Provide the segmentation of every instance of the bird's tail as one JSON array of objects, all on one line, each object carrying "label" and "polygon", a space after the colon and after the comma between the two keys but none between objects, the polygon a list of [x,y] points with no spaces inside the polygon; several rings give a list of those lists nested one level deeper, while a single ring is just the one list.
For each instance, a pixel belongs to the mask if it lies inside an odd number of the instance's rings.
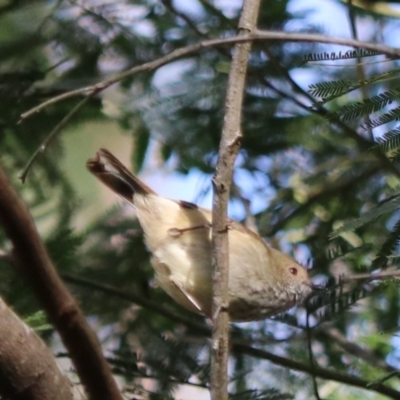
[{"label": "bird's tail", "polygon": [[119,160],[106,149],[100,149],[94,158],[88,160],[86,164],[88,170],[98,178],[102,182],[117,194],[129,202],[133,203],[135,193],[144,196],[151,194],[155,194],[155,192],[138,178],[131,173]]}]

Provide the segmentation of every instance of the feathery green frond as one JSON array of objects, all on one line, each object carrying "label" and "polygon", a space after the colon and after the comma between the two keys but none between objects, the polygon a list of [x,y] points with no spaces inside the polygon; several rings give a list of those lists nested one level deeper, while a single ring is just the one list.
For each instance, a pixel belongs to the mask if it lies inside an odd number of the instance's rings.
[{"label": "feathery green frond", "polygon": [[339,80],[335,81],[325,82],[320,82],[315,84],[311,84],[308,91],[313,97],[319,98],[323,101],[328,101],[334,98],[342,95],[348,92],[357,88],[356,84],[349,80]]},{"label": "feathery green frond", "polygon": [[383,134],[381,137],[377,138],[376,142],[378,143],[376,147],[377,147],[385,152],[389,152],[395,150],[400,147],[400,127],[397,127]]},{"label": "feathery green frond", "polygon": [[303,65],[308,62],[325,61],[334,61],[341,60],[356,59],[375,56],[382,55],[382,53],[377,52],[368,50],[358,49],[356,50],[349,50],[345,52],[340,51],[338,52],[329,52],[325,51],[320,53],[309,53],[304,56],[304,62],[300,65]]},{"label": "feathery green frond", "polygon": [[399,106],[385,113],[381,116],[375,119],[373,119],[365,123],[364,128],[365,129],[372,129],[384,124],[385,124],[394,120],[399,120],[400,116],[400,106]]},{"label": "feathery green frond", "polygon": [[345,222],[342,226],[334,230],[334,231],[330,236],[332,239],[337,237],[344,232],[349,231],[353,231],[358,228],[367,224],[383,215],[394,211],[399,209],[400,205],[400,197],[396,196],[390,200],[383,202],[369,211],[364,213],[359,218],[349,221]]},{"label": "feathery green frond", "polygon": [[133,169],[135,173],[138,173],[141,169],[143,165],[148,148],[150,140],[150,132],[142,119],[139,117],[136,119],[140,120],[135,124],[136,127],[133,133],[134,147],[132,154],[132,159]]},{"label": "feathery green frond", "polygon": [[345,94],[349,93],[363,86],[367,86],[373,83],[382,81],[387,79],[395,75],[399,74],[400,68],[396,68],[389,71],[379,74],[375,75],[370,78],[360,81],[341,80],[326,82],[322,82],[310,85],[309,88],[309,93],[315,97],[321,99],[322,104],[330,101]]},{"label": "feathery green frond", "polygon": [[330,236],[336,239],[330,243],[326,250],[327,259],[331,261],[336,259],[341,258],[353,253],[362,252],[368,252],[372,250],[373,246],[367,243],[360,246],[354,247],[347,241],[346,241],[340,237],[336,237]]},{"label": "feathery green frond", "polygon": [[372,97],[363,101],[352,104],[346,105],[337,111],[329,114],[327,116],[328,119],[333,121],[338,118],[342,119],[343,121],[347,121],[362,117],[378,111],[390,104],[394,101],[400,99],[400,89],[393,89]]},{"label": "feathery green frond", "polygon": [[84,238],[82,235],[77,234],[71,229],[65,229],[59,231],[53,236],[46,241],[46,245],[49,252],[57,268],[62,269],[69,267],[78,267],[79,258],[77,254],[77,249],[82,245]]},{"label": "feathery green frond", "polygon": [[54,329],[53,327],[48,321],[46,314],[42,311],[38,311],[24,318],[23,319],[25,323],[31,327],[34,331],[38,332],[49,331]]},{"label": "feathery green frond", "polygon": [[314,292],[307,300],[305,306],[309,315],[318,311],[317,316],[319,323],[323,321],[332,319],[346,311],[361,299],[367,297],[371,292],[367,290],[362,284],[358,284],[353,287],[350,287],[340,280],[337,284],[332,278],[325,286],[324,288]]},{"label": "feathery green frond", "polygon": [[389,259],[388,257],[390,256],[400,243],[400,219],[398,219],[394,226],[392,230],[386,238],[385,242],[382,245],[375,258],[372,263],[372,268],[375,269],[380,268],[384,268],[387,266]]},{"label": "feathery green frond", "polygon": [[330,291],[332,292],[325,295],[326,294],[321,294],[317,302],[316,300],[315,307],[318,303],[318,307],[322,309],[318,312],[318,321],[320,322],[330,320],[343,314],[343,312],[347,311],[353,306],[360,300],[368,296],[371,293],[365,289],[362,285],[357,285],[353,288],[347,291],[344,291],[343,284],[340,284],[339,289]]},{"label": "feathery green frond", "polygon": [[[139,334],[141,342],[145,345],[146,351],[141,358],[154,372],[159,375],[160,380],[168,378],[175,378],[181,382],[188,381],[192,376],[197,375],[202,371],[203,367],[199,362],[192,346],[184,340],[175,340],[171,338],[167,338],[155,333],[148,329],[140,329]],[[169,385],[171,382],[166,380],[165,383]]]}]

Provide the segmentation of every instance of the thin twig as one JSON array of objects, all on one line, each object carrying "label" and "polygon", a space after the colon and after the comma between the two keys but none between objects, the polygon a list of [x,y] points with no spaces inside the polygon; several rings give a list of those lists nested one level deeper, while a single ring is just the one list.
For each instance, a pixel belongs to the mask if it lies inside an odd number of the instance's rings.
[{"label": "thin twig", "polygon": [[[227,218],[227,208],[235,159],[239,151],[241,139],[241,115],[247,68],[251,47],[251,42],[237,43],[234,50],[229,77],[225,105],[224,119],[216,169],[213,179],[212,240],[213,294],[212,319],[213,325],[211,355],[211,378],[210,387],[212,400],[228,400],[228,395],[229,320],[228,308],[229,304],[229,291],[228,287],[229,269],[229,252]],[[256,29],[260,0],[245,0],[239,22],[239,36],[249,34]]]},{"label": "thin twig", "polygon": [[259,349],[238,343],[233,342],[232,347],[232,351],[262,359],[268,360],[274,363],[290,369],[308,373],[309,374],[314,374],[320,378],[328,380],[332,380],[368,390],[372,390],[376,392],[387,396],[393,399],[400,399],[400,392],[395,390],[380,383],[373,387],[369,387],[370,382],[355,376],[343,374],[338,372],[320,367],[314,370],[312,367],[297,361],[279,356],[264,350]]},{"label": "thin twig", "polygon": [[101,22],[106,24],[109,28],[114,29],[117,27],[119,30],[128,36],[132,39],[136,39],[137,37],[132,31],[120,23],[114,20],[112,22],[102,15],[86,7],[82,4],[81,4],[76,0],[69,0],[69,3],[80,8],[86,15],[89,15],[97,19]]},{"label": "thin twig", "polygon": [[[365,82],[366,78],[364,67],[361,61],[361,57],[358,55],[356,66],[358,78],[359,82],[361,82],[360,90],[361,90],[363,102],[368,99],[368,95],[367,86],[362,82]],[[347,0],[348,17],[349,19],[353,39],[358,40],[358,35],[356,22],[355,9],[352,0]],[[368,135],[370,140],[373,140],[373,135],[372,130],[370,127],[368,130]],[[366,126],[370,119],[368,114],[365,118]]]},{"label": "thin twig", "polygon": [[353,190],[355,186],[364,180],[373,177],[379,170],[376,164],[370,163],[367,168],[358,175],[354,177],[344,179],[336,182],[330,183],[327,186],[320,189],[316,192],[309,194],[309,198],[303,203],[278,220],[276,223],[267,230],[262,230],[261,232],[262,236],[273,236],[295,217],[311,207],[314,204],[330,196],[338,196],[349,190]]},{"label": "thin twig", "polygon": [[[304,103],[290,93],[286,93],[274,85],[263,76],[258,76],[262,83],[268,87],[274,92],[280,96],[289,100],[307,112],[313,113],[324,117],[329,113],[320,102],[316,101],[314,97],[300,86],[291,76],[287,69],[282,66],[270,50],[267,42],[263,48],[270,60],[291,86],[293,92],[298,93],[310,100],[312,107],[308,104]],[[343,131],[347,135],[356,141],[357,144],[362,148],[369,147],[370,145],[366,139],[358,134],[355,130],[351,128],[338,118],[337,118],[332,122]],[[377,158],[385,169],[393,173],[395,176],[400,177],[400,173],[395,165],[389,161],[386,155],[381,151],[373,153]],[[226,18],[220,11],[204,0],[201,0],[202,5],[227,23],[232,25],[231,21]],[[252,73],[250,69],[248,73]]]},{"label": "thin twig", "polygon": [[47,147],[50,143],[56,136],[67,124],[72,118],[87,102],[91,98],[97,93],[93,92],[88,96],[86,97],[77,104],[61,121],[49,134],[46,138],[40,145],[31,157],[27,163],[23,170],[19,176],[19,180],[20,178],[23,184],[24,183],[32,165],[40,153],[44,153]]},{"label": "thin twig", "polygon": [[316,366],[312,348],[312,334],[311,327],[309,321],[309,319],[310,315],[307,307],[306,325],[307,343],[309,359],[310,367],[312,368],[312,372],[311,377],[312,375],[313,388],[315,396],[317,400],[321,400],[319,393],[317,379],[316,381],[316,376],[314,371],[317,369]]},{"label": "thin twig", "polygon": [[[113,365],[115,369],[115,373],[126,377],[127,373],[141,379],[151,379],[155,381],[155,382],[159,382],[160,376],[156,374],[152,375],[146,373],[143,369],[137,370],[137,362],[134,360],[129,360],[118,357],[107,357],[106,359],[110,365]],[[188,380],[179,379],[179,377],[168,377],[170,378],[163,377],[163,381],[169,382],[174,385],[186,385],[205,389],[209,389],[208,385],[204,383],[198,382],[192,382]]]},{"label": "thin twig", "polygon": [[[53,98],[28,111],[21,115],[20,122],[46,107],[64,99],[84,94],[84,93],[99,92],[127,77],[140,72],[149,71],[157,68],[167,63],[195,52],[201,49],[221,45],[227,43],[235,43],[231,40],[242,40],[243,38],[237,38],[221,39],[205,41],[195,45],[176,50],[168,55],[159,59],[133,68],[95,85],[68,92]],[[285,98],[289,98],[304,110],[322,115],[326,115],[327,111],[317,102],[292,79],[287,71],[275,61],[279,68],[291,85],[293,89],[307,97],[313,104],[312,108],[302,103],[294,97],[288,95],[264,79],[263,82],[265,84],[278,94]],[[364,147],[368,145],[367,141],[356,132],[338,119],[334,123],[338,126],[348,135],[356,141],[360,145]],[[385,154],[379,151],[373,153],[380,161],[384,167],[399,178],[400,174],[395,165],[388,160]],[[184,14],[179,12],[172,7],[171,11],[175,13],[193,27],[194,23]],[[277,34],[274,32],[264,32],[258,31],[258,35],[267,35],[268,33]],[[316,35],[321,38],[330,39],[320,35]],[[383,46],[382,53],[385,48],[390,49],[386,46]],[[271,60],[274,61],[271,54],[269,53]],[[281,38],[274,38],[277,40],[284,40]],[[257,40],[261,39],[254,38],[253,40]],[[202,32],[195,30],[200,34]],[[287,39],[291,41],[296,39]]]},{"label": "thin twig", "polygon": [[357,358],[363,360],[375,368],[379,368],[389,373],[395,372],[399,373],[399,370],[387,363],[384,359],[379,357],[371,350],[367,348],[364,348],[357,344],[348,340],[343,333],[333,326],[325,324],[318,329],[314,330],[314,337],[332,341],[332,340],[339,346],[349,354]]},{"label": "thin twig", "polygon": [[[200,334],[207,336],[211,336],[211,330],[210,326],[195,320],[195,318],[188,318],[183,313],[179,313],[172,310],[143,296],[137,294],[131,291],[127,292],[109,285],[71,274],[67,273],[62,273],[61,276],[64,280],[64,281],[72,284],[90,288],[119,298],[146,308],[146,309],[157,313],[173,321],[184,324]],[[197,318],[199,321],[200,317]]]},{"label": "thin twig", "polygon": [[[252,357],[264,359],[282,367],[314,375],[320,378],[330,380],[357,387],[383,394],[395,399],[400,398],[400,392],[393,389],[389,388],[382,384],[373,387],[369,387],[370,382],[354,376],[319,367],[314,370],[308,365],[295,360],[275,355],[275,354],[244,344],[242,338],[237,339],[233,338],[232,343],[232,351],[242,354],[248,355]],[[126,292],[112,286],[69,274],[64,273],[62,276],[66,281],[79,286],[88,287],[94,290],[109,294],[130,302],[137,304],[157,313],[169,319],[183,324],[193,331],[208,337],[211,335],[211,329],[206,325],[198,322],[191,318],[187,318],[181,313],[175,312],[160,304],[141,296],[137,295],[132,291]]]},{"label": "thin twig", "polygon": [[363,280],[373,281],[376,280],[381,280],[386,278],[395,277],[400,277],[400,272],[399,270],[396,270],[392,271],[384,271],[376,273],[364,273],[356,274],[345,276],[340,277],[341,282],[347,282]]},{"label": "thin twig", "polygon": [[399,376],[399,371],[392,371],[384,376],[377,379],[377,380],[370,382],[370,385],[369,383],[368,387],[372,387],[378,383],[383,383],[392,378],[392,377]]},{"label": "thin twig", "polygon": [[161,0],[162,4],[169,10],[178,17],[182,19],[187,25],[201,37],[204,39],[207,39],[207,35],[202,32],[201,31],[198,27],[196,23],[184,13],[176,9],[174,5],[171,0]]},{"label": "thin twig", "polygon": [[[279,63],[271,53],[266,50],[267,53],[271,60],[286,79],[291,86],[292,90],[304,96],[310,100],[313,106],[311,107],[290,94],[286,93],[272,84],[272,83],[264,79],[263,78],[263,83],[280,96],[290,100],[302,109],[308,112],[325,117],[330,113],[325,109],[323,105],[317,101],[306,91],[301,88],[291,77],[288,71],[282,66]],[[342,130],[345,134],[354,140],[361,149],[371,149],[371,142],[359,134],[353,129],[346,124],[338,117],[332,117],[332,123]],[[383,151],[377,151],[372,153],[379,161],[386,170],[392,173],[400,179],[400,173],[395,164],[390,161],[384,153]]]},{"label": "thin twig", "polygon": [[0,222],[13,246],[13,262],[32,290],[58,332],[71,357],[73,363],[90,400],[122,400],[122,397],[114,380],[109,366],[103,356],[100,344],[74,299],[58,275],[55,268],[39,235],[32,219],[27,209],[9,182],[2,169],[0,167]]},{"label": "thin twig", "polygon": [[390,57],[400,57],[400,49],[382,45],[350,39],[330,37],[324,35],[280,32],[267,31],[269,32],[257,31],[252,34],[227,38],[206,40],[199,43],[180,48],[173,51],[167,55],[147,63],[134,67],[96,84],[67,92],[46,101],[22,114],[21,115],[21,121],[51,105],[66,99],[82,95],[89,95],[94,91],[99,92],[124,79],[141,72],[151,71],[173,61],[193,54],[205,49],[226,45],[256,41],[273,41],[300,42],[308,42],[333,44],[356,47],[379,52]]}]

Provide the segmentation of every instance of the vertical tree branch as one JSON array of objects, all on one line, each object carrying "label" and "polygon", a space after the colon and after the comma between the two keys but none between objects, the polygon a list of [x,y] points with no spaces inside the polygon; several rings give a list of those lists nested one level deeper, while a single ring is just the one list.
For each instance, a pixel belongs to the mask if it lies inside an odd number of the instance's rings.
[{"label": "vertical tree branch", "polygon": [[101,348],[96,336],[88,324],[82,312],[70,293],[61,280],[57,273],[41,240],[30,215],[25,206],[11,186],[0,166],[0,222],[13,245],[13,257],[17,268],[26,278],[38,300],[59,333],[64,344],[69,353],[87,393],[92,400],[122,400],[122,397],[114,380],[109,366],[102,354]]},{"label": "vertical tree branch", "polygon": [[38,400],[48,399],[73,400],[73,387],[67,376],[61,370],[57,364],[51,352],[33,330],[23,323],[0,298],[0,397],[6,399],[15,399]]},{"label": "vertical tree branch", "polygon": [[[229,74],[227,92],[225,104],[225,113],[216,171],[213,180],[212,242],[213,286],[213,311],[212,315],[213,325],[212,341],[211,400],[228,400],[228,375],[227,370],[229,350],[229,324],[228,303],[229,253],[227,215],[227,208],[234,164],[237,155],[239,151],[241,138],[241,112],[248,60],[252,44],[248,42],[235,45],[230,73]],[[245,0],[239,23],[239,35],[251,34],[256,28],[260,0]]]}]

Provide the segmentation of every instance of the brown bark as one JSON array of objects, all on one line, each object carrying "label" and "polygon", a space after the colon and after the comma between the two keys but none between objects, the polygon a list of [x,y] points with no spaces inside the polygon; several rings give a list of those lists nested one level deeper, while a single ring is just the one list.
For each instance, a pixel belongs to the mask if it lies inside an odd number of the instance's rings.
[{"label": "brown bark", "polygon": [[9,309],[0,297],[0,395],[2,399],[35,400],[69,400],[73,399],[72,384],[56,363],[52,353],[41,339]]},{"label": "brown bark", "polygon": [[97,400],[122,400],[122,396],[112,376],[110,367],[103,356],[99,342],[74,299],[58,275],[46,250],[40,238],[29,212],[10,184],[0,167],[0,223],[13,246],[13,258],[16,266],[29,285],[53,324],[56,328],[66,348],[77,371],[79,377],[90,399]]},{"label": "brown bark", "polygon": [[[212,262],[214,271],[213,276],[213,306],[212,317],[213,327],[211,352],[212,356],[211,371],[211,400],[228,400],[228,371],[227,367],[229,352],[229,325],[228,302],[229,252],[227,216],[227,208],[234,164],[235,160],[240,148],[241,135],[241,113],[248,61],[251,48],[251,42],[235,44],[231,69],[229,75],[225,107],[224,121],[215,175],[213,179],[214,190],[212,216]],[[259,8],[260,0],[245,0],[239,23],[239,36],[250,34],[255,30]]]}]

